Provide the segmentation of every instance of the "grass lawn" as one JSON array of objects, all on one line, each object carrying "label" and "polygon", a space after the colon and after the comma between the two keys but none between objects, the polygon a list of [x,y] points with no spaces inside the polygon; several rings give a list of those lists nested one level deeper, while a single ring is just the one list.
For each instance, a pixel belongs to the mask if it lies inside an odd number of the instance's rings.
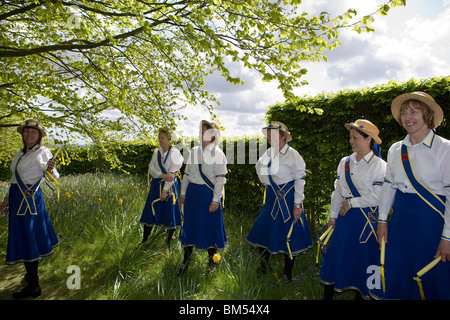
[{"label": "grass lawn", "polygon": [[[231,212],[225,208],[224,217],[228,240],[227,248],[220,252],[221,260],[213,270],[207,271],[207,253],[195,250],[188,271],[181,277],[176,275],[183,253],[178,240],[178,230],[175,234],[170,251],[166,244],[164,229],[154,229],[147,243],[138,248],[142,235],[142,227],[139,222],[147,194],[147,177],[122,174],[102,174],[98,173],[64,177],[60,179],[60,201],[56,201],[56,192],[43,185],[49,215],[61,242],[52,256],[40,260],[39,272],[42,295],[39,299],[59,299],[66,300],[81,299],[104,300],[139,299],[166,300],[191,299],[198,300],[258,299],[265,300],[315,300],[323,298],[319,275],[320,265],[315,264],[315,248],[297,257],[293,272],[294,281],[286,282],[283,277],[284,260],[282,255],[271,256],[271,272],[261,277],[257,277],[256,270],[259,265],[259,256],[256,250],[245,242],[246,236],[256,218],[257,212]],[[23,265],[7,266],[3,264],[0,268],[0,299],[10,299],[12,293],[19,287],[25,273]],[[7,219],[3,216],[0,220],[0,260],[5,261],[7,237]],[[81,289],[68,289],[67,282],[72,273],[67,273],[68,267],[74,265],[80,268]],[[5,194],[9,184],[0,182],[0,195]],[[352,294],[342,294],[337,299],[352,299]],[[313,243],[318,238],[319,234],[313,234]],[[320,234],[324,228],[317,228]]]}]

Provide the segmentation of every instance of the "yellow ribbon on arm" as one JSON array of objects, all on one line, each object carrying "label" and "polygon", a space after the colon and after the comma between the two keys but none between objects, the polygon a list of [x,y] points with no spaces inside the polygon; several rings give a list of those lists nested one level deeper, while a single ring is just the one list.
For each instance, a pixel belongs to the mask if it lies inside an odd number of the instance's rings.
[{"label": "yellow ribbon on arm", "polygon": [[436,258],[419,271],[417,273],[417,277],[413,277],[413,281],[414,280],[417,282],[422,300],[426,300],[425,297],[422,285],[421,277],[430,270],[438,264],[441,259],[441,256],[440,256]]}]

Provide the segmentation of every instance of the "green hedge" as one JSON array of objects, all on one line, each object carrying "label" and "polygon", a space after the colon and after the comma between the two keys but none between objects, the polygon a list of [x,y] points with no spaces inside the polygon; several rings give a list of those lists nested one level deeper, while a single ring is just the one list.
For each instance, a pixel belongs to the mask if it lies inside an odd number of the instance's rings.
[{"label": "green hedge", "polygon": [[[321,94],[312,98],[310,97],[298,98],[295,102],[278,104],[270,107],[267,113],[267,121],[280,121],[286,124],[292,133],[293,139],[291,144],[303,157],[310,172],[306,179],[305,194],[305,206],[310,220],[317,222],[326,217],[336,174],[336,169],[341,158],[352,153],[348,140],[349,133],[343,125],[348,122],[352,122],[359,118],[364,118],[373,122],[380,130],[380,137],[383,141],[381,146],[383,159],[386,159],[387,152],[392,143],[401,140],[405,137],[406,132],[393,118],[391,114],[391,102],[397,96],[403,93],[417,91],[423,91],[429,93],[444,110],[444,115],[450,115],[450,77],[444,77],[424,80],[412,80],[405,82],[391,82],[385,85],[380,85],[360,90],[346,90],[333,94]],[[446,119],[437,130],[437,134],[450,139],[450,126]],[[322,114],[305,112],[305,107],[323,110]]]}]

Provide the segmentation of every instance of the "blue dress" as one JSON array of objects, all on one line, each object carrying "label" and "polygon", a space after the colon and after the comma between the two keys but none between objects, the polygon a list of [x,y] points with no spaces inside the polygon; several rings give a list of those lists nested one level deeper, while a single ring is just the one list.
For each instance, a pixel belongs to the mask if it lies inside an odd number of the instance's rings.
[{"label": "blue dress", "polygon": [[[149,226],[163,226],[169,229],[179,228],[181,225],[181,212],[179,207],[178,186],[178,180],[175,174],[173,183],[170,188],[170,192],[166,200],[164,201],[159,200],[165,183],[165,181],[160,178],[153,177],[151,181],[149,193],[141,216],[140,223]],[[156,155],[159,169],[163,174],[167,174],[167,171],[163,164],[164,160],[165,164],[171,150],[176,150],[170,147],[163,161],[162,158],[161,153],[158,149]]]},{"label": "blue dress", "polygon": [[[271,186],[267,186],[265,203],[259,215],[247,236],[246,241],[252,245],[267,249],[272,254],[282,253],[295,256],[313,246],[308,224],[303,213],[302,218],[303,225],[300,221],[295,222],[292,211],[294,207],[294,181],[290,181],[284,185],[279,187],[285,191],[284,198],[276,195],[275,190]],[[286,205],[287,210],[280,210],[279,204],[279,200],[283,201]]]},{"label": "blue dress", "polygon": [[320,274],[322,283],[329,285],[334,285],[335,291],[342,292],[351,289],[359,291],[364,298],[369,299],[369,292],[367,284],[368,275],[367,270],[368,266],[379,264],[380,252],[376,236],[377,219],[378,213],[377,207],[370,208],[353,208],[348,211],[345,216],[339,216],[336,221],[336,225],[328,246],[325,250],[323,257],[321,270]]},{"label": "blue dress", "polygon": [[219,204],[218,210],[210,213],[209,208],[213,198],[213,190],[206,185],[197,184],[190,182],[186,191],[186,196],[184,204],[182,230],[180,236],[182,246],[194,246],[199,250],[205,250],[212,248],[222,249],[226,246],[227,238],[223,220],[222,203]]},{"label": "blue dress", "polygon": [[178,182],[177,178],[174,178],[174,182],[172,186],[172,194],[168,197],[166,201],[157,200],[160,198],[160,189],[161,191],[165,182],[159,178],[152,178],[150,188],[140,221],[140,223],[150,226],[163,226],[170,229],[181,227],[181,212],[179,207],[178,194]]},{"label": "blue dress", "polygon": [[[420,270],[433,260],[440,241],[445,220],[416,194],[402,192],[397,190],[394,202],[393,213],[388,225],[388,240],[386,244],[385,261],[385,277],[386,293],[381,290],[371,290],[371,295],[378,299],[388,299],[421,300],[418,284],[413,279]],[[439,262],[436,266],[421,277],[424,294],[427,300],[450,300],[450,262]],[[444,203],[446,197],[440,196]]]},{"label": "blue dress", "polygon": [[19,263],[39,261],[42,257],[51,255],[55,247],[59,245],[59,241],[48,215],[45,204],[43,192],[39,186],[33,197],[37,214],[30,214],[30,211],[23,214],[19,214],[19,209],[24,198],[17,184],[11,184],[9,193],[8,238],[6,257],[6,264],[11,265]]}]

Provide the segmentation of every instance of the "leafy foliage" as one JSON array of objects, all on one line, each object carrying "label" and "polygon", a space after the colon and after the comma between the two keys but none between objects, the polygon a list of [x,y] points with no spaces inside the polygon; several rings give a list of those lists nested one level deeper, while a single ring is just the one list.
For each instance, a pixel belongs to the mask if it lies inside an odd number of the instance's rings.
[{"label": "leafy foliage", "polygon": [[[22,120],[33,117],[42,121],[45,127],[54,129],[54,138],[60,140],[71,139],[76,134],[101,144],[106,152],[113,138],[132,137],[145,138],[163,124],[174,126],[179,117],[177,111],[189,104],[205,106],[212,114],[212,105],[217,100],[202,88],[206,76],[216,70],[230,83],[242,83],[241,79],[230,74],[227,65],[228,61],[238,62],[260,73],[265,81],[277,80],[286,97],[291,97],[293,87],[306,83],[300,79],[308,71],[301,66],[303,61],[314,61],[325,59],[324,52],[339,45],[339,28],[354,27],[359,33],[363,27],[368,32],[372,31],[373,14],[365,17],[359,22],[351,23],[357,12],[352,9],[333,18],[325,11],[316,16],[303,12],[299,0],[224,0],[216,1],[194,0],[149,1],[26,0],[22,1],[1,1],[0,9],[0,126],[21,123],[9,121],[14,114]],[[405,0],[389,0],[375,11],[386,15],[387,8],[404,4]]]}]

